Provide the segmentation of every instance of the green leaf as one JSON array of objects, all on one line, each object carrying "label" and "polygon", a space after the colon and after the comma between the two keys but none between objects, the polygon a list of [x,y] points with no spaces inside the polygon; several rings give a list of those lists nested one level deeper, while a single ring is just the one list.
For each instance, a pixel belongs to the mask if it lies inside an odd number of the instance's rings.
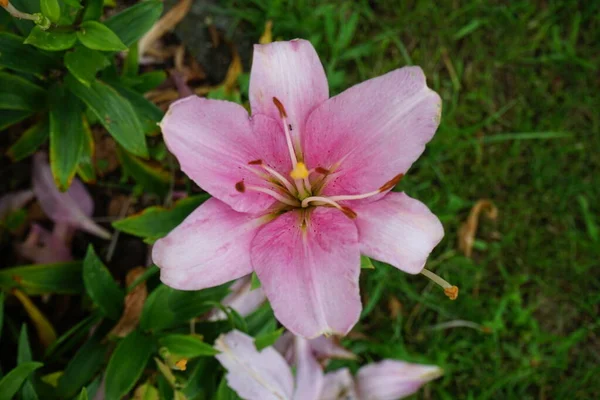
[{"label": "green leaf", "polygon": [[[40,12],[39,1],[35,0],[10,0],[10,3],[18,10],[25,13],[32,14]],[[17,27],[21,34],[27,35],[35,25],[34,25],[33,21],[26,20],[18,18],[12,18],[13,22]]]},{"label": "green leaf", "polygon": [[266,333],[259,336],[255,338],[255,346],[259,351],[267,347],[274,345],[275,343],[284,332],[284,328],[280,328],[272,332]]},{"label": "green leaf", "polygon": [[32,354],[29,342],[27,330],[27,325],[23,323],[21,330],[18,343],[17,356],[17,364],[19,365],[28,362],[32,361]]},{"label": "green leaf", "polygon": [[223,377],[220,382],[215,398],[215,400],[241,400],[241,399],[237,394],[237,393],[230,388],[227,384],[227,382],[225,377]]},{"label": "green leaf", "polygon": [[76,294],[81,293],[83,289],[83,284],[81,276],[81,271],[82,263],[78,261],[71,262],[50,264],[39,264],[0,269],[0,288],[7,290],[14,288],[18,288],[30,295],[35,295],[51,293]]},{"label": "green leaf", "polygon": [[94,20],[99,20],[101,17],[103,12],[104,0],[88,0],[83,16],[83,21]]},{"label": "green leaf", "polygon": [[251,288],[249,289],[253,290],[257,289],[261,287],[261,283],[256,272],[253,271],[251,275]]},{"label": "green leaf", "polygon": [[366,269],[375,269],[375,267],[372,262],[370,258],[366,256],[362,255],[360,260],[361,262],[361,268]]},{"label": "green leaf", "polygon": [[117,149],[117,154],[124,171],[124,176],[130,176],[136,180],[148,192],[163,196],[167,193],[169,186],[170,178],[169,173],[157,166],[155,166],[143,161],[136,157],[131,155],[118,146]]},{"label": "green leaf", "polygon": [[81,43],[90,49],[104,51],[122,51],[127,49],[127,47],[112,30],[100,22],[90,20],[84,22],[80,25],[80,29],[77,33],[77,37]]},{"label": "green leaf", "polygon": [[54,23],[56,23],[59,21],[61,13],[60,5],[58,0],[40,0],[40,6],[42,14],[48,18],[48,19]]},{"label": "green leaf", "polygon": [[55,61],[45,53],[38,50],[33,47],[23,43],[24,38],[5,32],[0,32],[0,66],[17,71],[40,75],[44,74],[47,70],[56,65]]},{"label": "green leaf", "polygon": [[147,208],[140,213],[112,223],[112,226],[116,229],[129,234],[151,240],[156,240],[165,236],[174,228],[178,225],[194,210],[211,196],[203,194],[183,199],[179,201],[170,209],[157,206]]},{"label": "green leaf", "polygon": [[113,16],[105,21],[105,25],[113,31],[127,47],[139,40],[154,24],[159,18],[162,12],[163,6],[162,2],[158,0],[141,1],[133,6],[126,9],[120,13]]},{"label": "green leaf", "polygon": [[4,110],[0,109],[0,131],[27,118],[34,113],[32,111],[12,110]]},{"label": "green leaf", "polygon": [[58,393],[64,398],[71,398],[96,375],[103,365],[108,348],[106,344],[101,343],[99,339],[93,337],[84,344],[71,359],[68,364],[58,382]]},{"label": "green leaf", "polygon": [[88,400],[88,394],[86,388],[82,388],[82,389],[78,396],[76,400]]},{"label": "green leaf", "polygon": [[32,45],[43,50],[52,51],[62,51],[70,48],[77,42],[77,36],[74,31],[50,30],[42,30],[39,26],[35,26],[31,31],[24,43]]},{"label": "green leaf", "polygon": [[0,109],[11,110],[26,110],[35,111],[40,109],[46,105],[46,93],[43,89],[24,78],[16,75],[5,72],[0,72]]},{"label": "green leaf", "polygon": [[75,174],[79,162],[84,140],[84,133],[83,112],[84,106],[82,102],[62,85],[56,84],[50,90],[54,98],[51,103],[50,112],[50,164],[55,182],[58,188],[64,192],[68,189]]},{"label": "green leaf", "polygon": [[8,149],[7,154],[14,162],[19,161],[31,155],[48,139],[49,133],[49,127],[48,118],[46,117],[41,121],[27,129],[15,143]]},{"label": "green leaf", "polygon": [[215,302],[219,302],[229,291],[227,285],[223,285],[218,287],[196,291],[179,291],[161,284],[151,293],[147,299],[143,309],[140,321],[140,327],[145,330],[160,330],[176,326],[177,324],[184,323],[197,316],[210,311],[213,307]]},{"label": "green leaf", "polygon": [[201,337],[194,335],[172,334],[163,337],[159,339],[160,345],[166,347],[170,354],[190,359],[201,356],[213,356],[220,353],[210,345],[204,342]]},{"label": "green leaf", "polygon": [[113,88],[97,80],[93,82],[90,87],[87,87],[69,74],[65,80],[70,90],[77,96],[86,103],[98,120],[108,131],[118,143],[131,153],[143,157],[148,157],[148,152],[142,126],[136,115],[134,110],[130,103],[116,92]]},{"label": "green leaf", "polygon": [[110,272],[98,257],[90,244],[83,264],[83,277],[84,285],[88,294],[93,301],[104,315],[114,320],[118,320],[122,315],[124,300],[124,294],[112,277]]},{"label": "green leaf", "polygon": [[83,143],[77,172],[80,178],[86,183],[95,182],[96,178],[94,162],[93,158],[95,149],[93,134],[86,119],[84,117],[84,126]]},{"label": "green leaf", "polygon": [[144,73],[136,77],[136,82],[131,87],[140,93],[145,93],[149,91],[154,89],[160,85],[167,79],[167,75],[165,71],[159,70]]},{"label": "green leaf", "polygon": [[44,364],[37,362],[28,362],[21,364],[12,370],[0,380],[0,400],[11,400],[32,372],[41,367]]},{"label": "green leaf", "polygon": [[154,349],[154,345],[152,338],[143,334],[138,331],[134,331],[121,341],[117,346],[109,361],[106,371],[105,379],[106,399],[119,399],[131,390],[140,377]]},{"label": "green leaf", "polygon": [[118,91],[120,95],[127,99],[131,104],[135,110],[142,124],[145,135],[150,135],[158,133],[160,130],[158,124],[162,119],[164,115],[163,111],[154,104],[146,99],[144,96],[133,90],[120,85],[111,83],[111,86]]},{"label": "green leaf", "polygon": [[95,79],[97,73],[101,70],[110,65],[109,60],[101,53],[83,46],[77,46],[74,51],[66,54],[64,59],[65,65],[71,74],[86,86],[90,86]]}]

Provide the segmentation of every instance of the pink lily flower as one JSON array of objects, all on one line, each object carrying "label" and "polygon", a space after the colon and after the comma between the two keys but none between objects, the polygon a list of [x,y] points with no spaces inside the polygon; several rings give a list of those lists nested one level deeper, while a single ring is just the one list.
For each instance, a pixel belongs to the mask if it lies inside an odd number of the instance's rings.
[{"label": "pink lily flower", "polygon": [[[314,356],[321,364],[326,365],[330,359],[343,359],[352,360],[357,358],[356,355],[346,349],[336,342],[334,336],[318,336],[320,337],[306,340]],[[294,364],[296,361],[296,341],[305,339],[295,335],[291,332],[287,331],[280,336],[273,347],[281,354],[282,354],[289,364]]]},{"label": "pink lily flower", "polygon": [[419,67],[405,67],[357,85],[329,99],[327,79],[317,54],[308,40],[294,40],[255,46],[250,82],[251,118],[243,107],[235,103],[189,96],[172,104],[161,124],[165,142],[185,173],[212,196],[166,237],[155,243],[152,260],[161,268],[161,280],[168,285],[179,290],[197,290],[222,284],[255,271],[278,320],[295,334],[311,338],[326,334],[346,334],[358,320],[362,307],[359,293],[360,253],[387,263],[411,274],[420,273],[429,254],[443,236],[443,228],[437,217],[422,203],[405,194],[389,192],[420,155],[435,132],[440,120],[441,98],[427,87],[424,74]]},{"label": "pink lily flower", "polygon": [[360,368],[355,381],[347,368],[324,374],[322,367],[317,361],[307,340],[300,337],[295,341],[295,351],[297,355],[295,384],[291,368],[283,357],[271,346],[258,351],[255,346],[253,338],[239,331],[232,331],[220,336],[215,343],[215,348],[221,352],[216,357],[228,372],[226,378],[230,387],[244,399],[252,400],[393,400],[406,397],[414,393],[424,384],[442,375],[442,370],[436,366],[412,364],[399,361],[387,360]]}]

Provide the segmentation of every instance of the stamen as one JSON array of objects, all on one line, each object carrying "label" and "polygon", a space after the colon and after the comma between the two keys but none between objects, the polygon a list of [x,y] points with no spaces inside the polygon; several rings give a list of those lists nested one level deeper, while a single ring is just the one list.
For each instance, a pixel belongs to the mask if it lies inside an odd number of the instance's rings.
[{"label": "stamen", "polygon": [[422,274],[444,289],[445,295],[451,299],[449,300],[454,300],[458,297],[459,287],[452,285],[436,274],[424,268],[421,273]]},{"label": "stamen", "polygon": [[297,164],[297,159],[295,151],[293,145],[292,141],[289,127],[287,121],[287,114],[283,105],[276,97],[273,97],[273,102],[278,109],[281,118],[283,123],[284,132],[286,137],[286,141],[290,155],[291,160],[293,169],[295,169]]},{"label": "stamen", "polygon": [[375,196],[396,186],[396,185],[402,178],[405,174],[399,174],[391,180],[387,182],[382,186],[378,190],[362,194],[350,195],[344,195],[332,196],[329,198],[335,201],[353,200],[357,200]]},{"label": "stamen", "polygon": [[300,204],[297,200],[291,199],[280,194],[270,189],[257,186],[247,186],[246,189],[254,191],[263,193],[268,195],[283,203],[291,206],[296,207],[300,206]]},{"label": "stamen", "polygon": [[248,163],[248,164],[253,165],[259,165],[285,186],[288,191],[292,194],[296,193],[297,191],[291,183],[282,175],[278,172],[267,165],[261,160],[255,160]]}]

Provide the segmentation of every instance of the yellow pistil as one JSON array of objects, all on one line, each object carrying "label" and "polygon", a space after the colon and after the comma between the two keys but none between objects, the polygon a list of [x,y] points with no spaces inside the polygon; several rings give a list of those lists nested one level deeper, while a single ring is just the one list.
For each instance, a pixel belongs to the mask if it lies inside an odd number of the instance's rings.
[{"label": "yellow pistil", "polygon": [[294,168],[290,173],[290,175],[294,180],[298,180],[308,178],[309,174],[309,172],[306,166],[303,162],[298,162]]}]

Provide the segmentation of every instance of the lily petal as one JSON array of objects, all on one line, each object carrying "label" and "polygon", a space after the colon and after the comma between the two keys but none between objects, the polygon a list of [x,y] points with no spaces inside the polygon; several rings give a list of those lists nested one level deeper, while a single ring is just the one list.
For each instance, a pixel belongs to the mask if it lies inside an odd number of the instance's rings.
[{"label": "lily petal", "polygon": [[[236,311],[240,316],[245,317],[251,314],[259,308],[266,300],[266,296],[261,288],[251,289],[251,276],[248,275],[237,280],[230,288],[231,293],[224,298],[221,303],[225,306],[230,307]],[[215,309],[209,319],[211,321],[225,320],[228,316],[220,309]]]},{"label": "lily petal", "polygon": [[430,365],[423,365],[391,360],[385,360],[378,363],[371,364],[363,367],[359,370],[356,378],[359,395],[361,400],[394,400],[409,396],[414,393],[423,385],[428,382],[441,376],[443,372],[439,367]]},{"label": "lily petal", "polygon": [[239,331],[235,330],[220,336],[215,343],[215,348],[222,352],[214,357],[228,370],[226,377],[229,386],[243,398],[249,400],[288,400],[292,398],[293,392],[293,377],[289,367],[281,355],[271,347],[267,347],[259,352],[255,346],[253,338]]},{"label": "lily petal", "polygon": [[201,187],[212,195],[240,212],[261,212],[273,203],[273,198],[262,193],[248,191],[243,188],[252,185],[264,186],[265,180],[256,174],[257,168],[248,163],[259,160],[280,172],[287,172],[290,167],[288,152],[281,123],[263,115],[256,116],[250,119],[246,110],[241,106],[232,102],[206,99],[195,96],[190,96],[172,104],[161,123],[162,132],[168,148],[177,158],[183,171]]},{"label": "lily petal", "polygon": [[309,41],[299,39],[286,42],[276,42],[264,45],[255,45],[250,80],[249,96],[253,115],[260,114],[267,115],[280,121],[279,109],[273,104],[273,97],[277,98],[284,106],[287,116],[287,122],[292,126],[290,132],[297,142],[304,129],[308,117],[311,111],[329,98],[328,82],[323,67],[313,46]]},{"label": "lily petal", "polygon": [[348,368],[343,368],[326,374],[324,378],[324,382],[321,394],[319,400],[359,400],[356,390],[354,380]]},{"label": "lily petal", "polygon": [[295,343],[295,347],[297,359],[296,391],[294,396],[294,400],[318,400],[322,388],[324,377],[323,371],[313,354],[308,340],[297,336]]},{"label": "lily petal", "polygon": [[388,263],[408,273],[417,274],[422,270],[431,251],[440,242],[444,235],[444,229],[438,218],[421,202],[403,193],[390,192],[377,202],[359,205],[354,209],[357,214],[356,223],[358,228],[361,253],[377,260]]},{"label": "lily petal", "polygon": [[30,231],[24,242],[15,245],[15,250],[23,257],[37,264],[46,264],[66,262],[72,260],[71,251],[65,244],[61,237],[48,231],[37,224],[32,224]]},{"label": "lily petal", "polygon": [[357,322],[361,309],[358,281],[360,270],[360,256],[358,246],[356,228],[353,222],[340,211],[330,208],[320,207],[311,211],[303,227],[301,212],[291,211],[282,215],[259,230],[251,244],[251,254],[252,264],[262,284],[263,289],[273,308],[276,318],[288,329],[297,335],[312,338],[325,334],[346,334]]},{"label": "lily petal", "polygon": [[356,85],[325,102],[310,115],[303,141],[306,165],[310,168],[321,167],[333,171],[324,190],[324,195],[368,193],[379,189],[399,174],[404,174],[425,149],[425,145],[433,136],[439,124],[441,109],[441,98],[426,85],[425,77],[420,67],[405,67]]},{"label": "lily petal", "polygon": [[66,223],[75,228],[80,229],[104,239],[109,239],[111,236],[110,232],[93,222],[90,218],[93,212],[93,202],[91,197],[81,182],[76,178],[74,178],[68,192],[60,192],[54,182],[50,166],[47,161],[47,155],[43,153],[36,153],[33,158],[32,187],[35,194],[41,207],[47,216],[56,223]]},{"label": "lily petal", "polygon": [[226,204],[214,198],[210,198],[188,216],[183,222],[165,237],[157,241],[153,246],[152,257],[155,264],[161,268],[161,280],[167,285],[179,290],[197,290],[222,284],[252,273],[250,257],[250,244],[262,220],[249,214],[236,212]]},{"label": "lily petal", "polygon": [[[337,343],[334,336],[321,336],[308,340],[312,352],[320,362],[327,361],[331,359],[346,359],[350,360],[358,358],[357,356]],[[298,338],[288,331],[279,337],[274,346],[286,359],[290,364],[294,364],[296,359],[295,348],[295,339]]]}]

